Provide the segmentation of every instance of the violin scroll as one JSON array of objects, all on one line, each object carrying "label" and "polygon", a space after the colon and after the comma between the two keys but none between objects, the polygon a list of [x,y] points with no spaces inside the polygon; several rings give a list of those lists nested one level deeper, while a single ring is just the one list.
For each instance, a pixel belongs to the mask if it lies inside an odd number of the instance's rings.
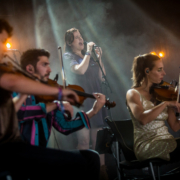
[{"label": "violin scroll", "polygon": [[103,106],[106,107],[108,109],[112,108],[116,106],[116,103],[114,101],[110,102],[109,99],[109,97],[106,101],[105,105]]}]

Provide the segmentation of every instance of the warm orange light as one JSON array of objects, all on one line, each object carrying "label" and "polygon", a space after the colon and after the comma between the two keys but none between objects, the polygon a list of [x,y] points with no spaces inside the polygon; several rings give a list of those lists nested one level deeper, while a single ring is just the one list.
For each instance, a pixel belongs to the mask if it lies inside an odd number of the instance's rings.
[{"label": "warm orange light", "polygon": [[160,52],[159,55],[160,57],[164,57],[164,53],[162,52]]},{"label": "warm orange light", "polygon": [[155,52],[151,52],[151,54],[156,55],[156,53]]},{"label": "warm orange light", "polygon": [[7,43],[6,46],[8,49],[11,48],[11,44],[9,43]]}]

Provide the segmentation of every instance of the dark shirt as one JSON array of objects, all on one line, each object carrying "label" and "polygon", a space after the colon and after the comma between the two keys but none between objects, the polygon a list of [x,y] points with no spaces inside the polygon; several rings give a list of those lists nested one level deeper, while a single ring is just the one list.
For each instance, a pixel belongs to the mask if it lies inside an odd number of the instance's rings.
[{"label": "dark shirt", "polygon": [[[14,105],[11,98],[11,92],[6,90],[1,87],[1,84],[0,85],[0,144],[6,143],[10,142],[21,141],[20,135],[18,127],[18,122],[16,113],[14,107]],[[4,73],[2,69],[0,72],[0,82],[1,82],[1,78]]]}]

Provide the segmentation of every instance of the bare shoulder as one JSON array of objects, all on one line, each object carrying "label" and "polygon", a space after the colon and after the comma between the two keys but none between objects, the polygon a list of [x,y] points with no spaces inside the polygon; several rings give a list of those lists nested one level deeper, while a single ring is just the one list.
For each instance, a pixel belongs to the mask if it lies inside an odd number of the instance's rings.
[{"label": "bare shoulder", "polygon": [[127,92],[126,97],[127,101],[135,101],[140,99],[140,95],[136,89],[129,89]]},{"label": "bare shoulder", "polygon": [[127,92],[126,97],[130,97],[139,95],[138,91],[135,89],[129,89]]}]

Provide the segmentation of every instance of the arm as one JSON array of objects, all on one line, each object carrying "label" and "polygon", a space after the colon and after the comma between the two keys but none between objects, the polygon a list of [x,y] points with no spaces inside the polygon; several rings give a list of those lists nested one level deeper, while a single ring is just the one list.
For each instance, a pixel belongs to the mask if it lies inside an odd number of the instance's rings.
[{"label": "arm", "polygon": [[[45,103],[47,104],[43,103],[33,104],[31,105],[21,106],[18,112],[18,117],[19,121],[35,120],[34,119],[34,118],[39,119],[46,117],[46,114],[60,107],[56,103],[52,102],[54,103]],[[64,109],[66,110],[70,110],[70,108],[69,106],[73,107],[67,102],[65,104],[67,105],[64,105],[64,101],[63,103]]]},{"label": "arm", "polygon": [[93,95],[95,96],[96,100],[94,103],[94,104],[91,110],[87,112],[86,113],[88,117],[88,118],[92,118],[94,115],[98,113],[100,109],[104,106],[106,101],[105,96],[105,95],[98,93],[94,93]]},{"label": "arm", "polygon": [[[82,62],[79,64],[77,64],[71,67],[72,72],[74,72],[74,73],[83,75],[87,70],[89,65],[90,57],[90,55],[85,55]],[[91,42],[87,44],[87,51],[91,52],[92,50],[92,48],[95,43]]]},{"label": "arm", "polygon": [[87,70],[89,65],[90,55],[85,55],[82,62],[79,64],[77,64],[71,67],[71,71],[77,74],[79,74],[83,75]]},{"label": "arm", "polygon": [[97,114],[100,109],[104,106],[105,102],[105,97],[104,95],[99,93],[95,93],[94,95],[96,99],[96,100],[91,110],[85,114],[84,112],[78,112],[75,118],[70,121],[68,121],[66,120],[66,116],[63,115],[60,111],[56,111],[55,118],[53,118],[53,125],[57,131],[58,131],[66,135],[70,134],[71,133],[79,130],[83,128],[83,127],[90,128],[90,123],[89,118],[90,118],[96,114]]},{"label": "arm", "polygon": [[21,94],[17,95],[17,96],[13,98],[14,108],[15,106],[15,111],[18,112],[25,100],[26,100],[27,96],[26,94]]},{"label": "arm", "polygon": [[28,94],[43,95],[41,94],[48,95],[53,95],[57,96],[58,94],[58,88],[49,86],[46,85],[35,81],[30,79],[31,78],[26,78],[25,76],[17,74],[4,73],[1,78],[0,81],[2,89],[3,88],[10,91],[13,91],[21,93]]},{"label": "arm", "polygon": [[[1,77],[0,80],[0,86],[4,89],[11,91],[13,91],[26,94],[43,95],[51,95],[58,99],[58,97],[60,90],[58,87],[54,87],[43,84],[30,79],[31,78],[26,78],[25,76],[17,74],[4,73]],[[62,93],[61,99],[62,100],[67,101],[73,104],[79,101],[78,98],[78,97],[75,92],[72,91],[67,89],[64,89],[60,92]]]},{"label": "arm", "polygon": [[174,101],[165,101],[158,105],[148,110],[144,110],[142,104],[140,100],[140,96],[139,95],[135,90],[132,89],[128,91],[126,96],[127,102],[128,105],[131,110],[132,113],[137,120],[143,125],[144,125],[152,121],[163,111],[165,107],[169,106],[170,107],[174,107],[178,106],[179,109],[180,105],[180,104]]}]

